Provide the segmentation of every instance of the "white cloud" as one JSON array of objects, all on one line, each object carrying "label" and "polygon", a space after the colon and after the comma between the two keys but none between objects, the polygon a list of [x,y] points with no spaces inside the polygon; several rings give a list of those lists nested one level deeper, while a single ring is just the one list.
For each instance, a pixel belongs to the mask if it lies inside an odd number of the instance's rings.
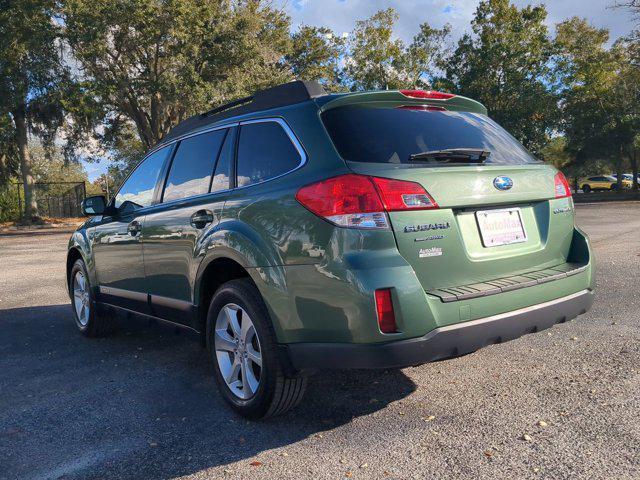
[{"label": "white cloud", "polygon": [[[285,0],[281,3],[291,16],[294,27],[301,24],[328,26],[336,32],[350,32],[357,20],[368,18],[378,10],[394,7],[398,12],[400,17],[396,29],[396,34],[405,41],[409,41],[417,31],[420,24],[426,21],[436,28],[448,23],[452,24],[454,39],[470,30],[470,23],[479,0],[311,0],[295,1],[293,6]],[[532,0],[514,0],[519,7],[531,4],[545,3],[549,14],[548,23],[551,28],[558,22],[575,15],[586,17],[590,22],[596,26],[609,28],[614,39],[631,31],[633,26],[630,16],[625,10],[613,10],[609,8],[614,0],[550,0],[543,2]]]}]

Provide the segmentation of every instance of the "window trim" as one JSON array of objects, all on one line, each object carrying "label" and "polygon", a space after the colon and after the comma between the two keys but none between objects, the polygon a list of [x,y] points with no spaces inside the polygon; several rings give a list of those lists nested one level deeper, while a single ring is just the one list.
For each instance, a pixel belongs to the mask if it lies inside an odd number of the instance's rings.
[{"label": "window trim", "polygon": [[[234,157],[233,178],[234,187],[230,190],[239,190],[263,184],[270,181],[280,178],[293,172],[299,169],[307,163],[308,158],[305,150],[288,124],[281,117],[268,117],[248,120],[240,122],[239,129],[236,139],[236,145]],[[237,173],[238,151],[238,147],[243,125],[256,124],[259,123],[275,123],[279,124],[299,154],[300,160],[297,166],[278,175],[262,181],[242,186],[237,186]]]},{"label": "window trim", "polygon": [[[131,175],[148,157],[164,148],[171,148],[170,153],[163,166],[158,179],[154,192],[154,199],[152,204],[139,210],[144,210],[154,208],[174,205],[183,202],[202,198],[207,196],[223,194],[263,184],[287,175],[303,167],[308,162],[308,156],[301,142],[283,117],[262,117],[249,119],[242,121],[235,121],[218,125],[187,133],[168,142],[157,145],[145,155],[136,168],[129,174],[113,197],[114,205],[116,196]],[[230,178],[230,188],[170,201],[164,203],[160,201],[161,197],[159,190],[163,191],[172,161],[177,149],[176,148],[177,143],[185,139],[202,134],[222,129],[232,129],[238,128],[235,138],[236,143],[231,161],[232,178]],[[272,122],[277,123],[281,126],[300,155],[300,162],[295,168],[281,174],[258,183],[239,187],[236,186],[237,143],[239,139],[239,127],[244,124],[259,123],[265,123]]]}]

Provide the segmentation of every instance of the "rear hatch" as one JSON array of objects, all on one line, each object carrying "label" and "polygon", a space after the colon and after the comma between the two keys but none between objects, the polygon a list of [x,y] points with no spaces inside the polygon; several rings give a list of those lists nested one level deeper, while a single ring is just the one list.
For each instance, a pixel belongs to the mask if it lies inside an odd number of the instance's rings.
[{"label": "rear hatch", "polygon": [[[400,253],[413,268],[426,291],[475,284],[540,271],[566,264],[574,229],[571,197],[556,198],[556,169],[536,160],[511,136],[481,111],[461,110],[448,109],[408,108],[415,105],[402,102],[348,104],[325,110],[322,117],[338,151],[355,173],[419,183],[437,204],[437,208],[388,212]],[[476,155],[461,156],[441,154],[410,159],[413,154],[461,148],[490,152],[486,158]]]}]

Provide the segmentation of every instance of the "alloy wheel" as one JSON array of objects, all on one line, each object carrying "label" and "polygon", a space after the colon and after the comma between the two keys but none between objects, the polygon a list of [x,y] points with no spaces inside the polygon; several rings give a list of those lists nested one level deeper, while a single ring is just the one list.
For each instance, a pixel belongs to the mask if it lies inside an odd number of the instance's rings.
[{"label": "alloy wheel", "polygon": [[260,342],[254,325],[246,311],[238,305],[229,303],[225,305],[219,312],[216,321],[214,336],[214,344],[218,367],[227,386],[234,395],[243,400],[251,398],[259,388],[262,369],[262,360]]},{"label": "alloy wheel", "polygon": [[73,302],[75,311],[80,325],[84,327],[88,325],[90,314],[90,299],[88,283],[82,271],[77,271],[73,280]]}]

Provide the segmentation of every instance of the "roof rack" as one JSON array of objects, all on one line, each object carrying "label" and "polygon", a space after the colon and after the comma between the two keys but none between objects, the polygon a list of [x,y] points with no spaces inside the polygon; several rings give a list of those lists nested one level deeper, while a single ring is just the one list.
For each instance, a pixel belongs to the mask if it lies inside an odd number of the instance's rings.
[{"label": "roof rack", "polygon": [[244,97],[239,99],[220,106],[214,108],[204,113],[200,115],[204,117],[213,115],[230,109],[237,106],[248,103],[252,101],[254,97],[249,95],[248,97]]},{"label": "roof rack", "polygon": [[322,85],[315,81],[304,81],[298,80],[256,92],[253,96],[244,97],[214,108],[207,112],[190,117],[177,125],[161,140],[160,144],[166,143],[193,130],[229,117],[300,103],[326,94]]}]

